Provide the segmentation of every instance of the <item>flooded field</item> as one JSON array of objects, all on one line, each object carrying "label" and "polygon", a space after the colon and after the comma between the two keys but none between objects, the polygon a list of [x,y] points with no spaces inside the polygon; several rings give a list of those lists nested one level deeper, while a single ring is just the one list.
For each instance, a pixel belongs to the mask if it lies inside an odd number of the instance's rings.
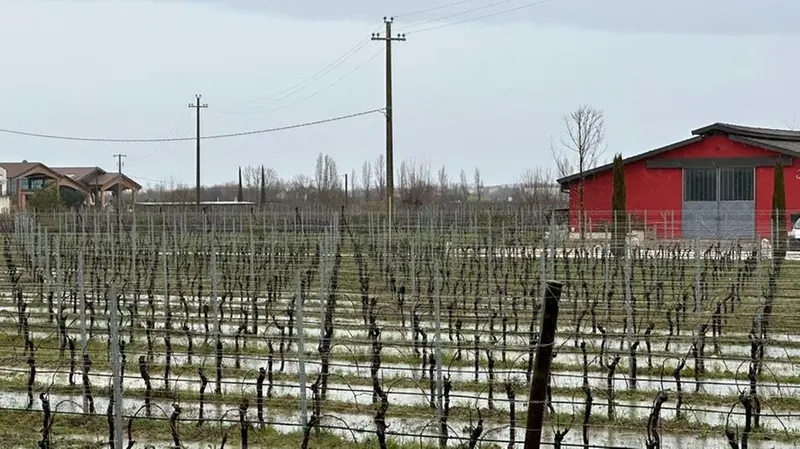
[{"label": "flooded field", "polygon": [[[545,279],[563,282],[549,385],[544,400],[543,442],[556,447],[635,448],[730,448],[732,439],[750,448],[795,448],[800,440],[800,349],[796,299],[800,290],[800,264],[758,243],[645,241],[621,249],[595,243],[583,249],[577,242],[562,242],[512,216],[499,227],[472,216],[445,223],[438,214],[419,214],[417,222],[388,235],[378,216],[349,217],[332,214],[304,222],[253,214],[196,217],[190,214],[125,216],[123,222],[90,213],[42,218],[21,215],[3,241],[4,275],[0,287],[0,409],[37,419],[69,420],[70,426],[32,429],[30,440],[107,442],[115,425],[139,446],[171,447],[177,437],[185,448],[219,445],[222,433],[236,439],[248,428],[255,443],[301,447],[304,439],[334,438],[342,444],[429,446],[523,447],[533,363],[543,318],[542,297]],[[201,427],[223,432],[204,439]],[[94,418],[109,422],[97,431]]]}]

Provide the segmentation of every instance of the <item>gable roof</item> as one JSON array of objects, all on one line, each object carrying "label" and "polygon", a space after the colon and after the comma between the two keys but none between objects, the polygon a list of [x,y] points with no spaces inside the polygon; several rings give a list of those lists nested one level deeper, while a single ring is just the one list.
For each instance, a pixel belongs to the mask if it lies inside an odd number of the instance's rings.
[{"label": "gable roof", "polygon": [[37,166],[45,167],[44,164],[37,162],[0,162],[0,166],[6,169],[8,179],[13,179],[18,177],[33,168]]},{"label": "gable roof", "polygon": [[[648,158],[692,144],[712,135],[726,135],[730,140],[793,157],[800,157],[800,131],[768,128],[753,127],[718,122],[691,131],[694,137],[623,159],[625,165]],[[583,172],[583,178],[612,169],[614,163],[610,163]],[[581,174],[577,173],[557,180],[563,190],[572,182],[581,178]]]},{"label": "gable roof", "polygon": [[70,177],[72,179],[80,181],[85,181],[87,177],[93,177],[90,175],[101,175],[106,173],[103,169],[97,166],[92,167],[49,167],[54,171],[64,176]]},{"label": "gable roof", "polygon": [[95,182],[104,188],[107,188],[119,182],[123,185],[130,187],[137,191],[141,190],[142,186],[138,183],[123,173],[104,173],[97,177]]},{"label": "gable roof", "polygon": [[800,131],[781,129],[757,127],[747,126],[718,122],[693,130],[692,135],[705,136],[716,134],[722,134],[735,135],[745,137],[759,138],[777,140],[800,141]]},{"label": "gable roof", "polygon": [[36,162],[0,162],[0,166],[6,169],[7,173],[7,179],[11,180],[26,177],[30,174],[37,172],[57,180],[74,189],[88,194],[88,192],[84,184],[63,175],[46,166],[42,163]]},{"label": "gable roof", "polygon": [[[663,153],[677,149],[702,140],[702,136],[696,136],[662,147],[658,148],[642,153],[623,159],[625,165],[652,157],[657,155]],[[609,170],[613,168],[613,163],[609,163],[583,172],[584,178]],[[581,178],[581,173],[577,173],[556,180],[564,190],[565,185]]]}]

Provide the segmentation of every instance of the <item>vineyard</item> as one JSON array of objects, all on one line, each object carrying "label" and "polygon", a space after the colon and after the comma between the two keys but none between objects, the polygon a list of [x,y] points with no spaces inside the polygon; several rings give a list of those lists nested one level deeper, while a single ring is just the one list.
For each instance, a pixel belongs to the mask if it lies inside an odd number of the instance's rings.
[{"label": "vineyard", "polygon": [[13,215],[3,223],[0,331],[0,424],[5,447],[242,447],[377,447],[523,447],[530,380],[541,322],[546,279],[563,282],[543,428],[545,445],[557,448],[682,448],[793,448],[800,439],[800,348],[794,300],[800,280],[800,262],[773,258],[771,245],[755,242],[643,240],[620,247],[566,238],[547,215],[536,211],[464,210],[428,210],[398,214],[391,232],[381,214],[297,210],[287,214],[262,211],[168,212],[117,214],[86,212],[43,216]]}]

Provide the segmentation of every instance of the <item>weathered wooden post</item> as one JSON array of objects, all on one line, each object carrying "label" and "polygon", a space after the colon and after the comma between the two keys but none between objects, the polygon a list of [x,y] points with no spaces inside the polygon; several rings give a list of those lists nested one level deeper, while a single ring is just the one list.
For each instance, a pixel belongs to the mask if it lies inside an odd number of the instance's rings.
[{"label": "weathered wooden post", "polygon": [[542,427],[544,414],[544,407],[547,385],[549,380],[555,334],[556,333],[560,299],[562,291],[562,282],[550,280],[546,282],[543,309],[542,321],[531,381],[528,405],[526,431],[524,449],[539,449],[541,444]]}]

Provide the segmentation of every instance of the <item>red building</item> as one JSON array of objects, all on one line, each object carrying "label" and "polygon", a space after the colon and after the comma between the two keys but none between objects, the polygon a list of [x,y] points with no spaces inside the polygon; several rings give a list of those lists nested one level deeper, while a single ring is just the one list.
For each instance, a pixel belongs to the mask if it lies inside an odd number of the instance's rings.
[{"label": "red building", "polygon": [[[654,231],[659,237],[676,238],[740,238],[769,237],[771,233],[771,216],[774,166],[779,157],[783,162],[786,192],[787,222],[789,227],[797,219],[800,206],[800,132],[716,123],[692,131],[693,137],[625,159],[626,204],[632,227]],[[557,180],[563,191],[569,192],[570,228],[599,232],[607,229],[610,223],[613,182],[612,163]],[[579,220],[579,194],[581,184],[584,191],[584,218]]]}]

